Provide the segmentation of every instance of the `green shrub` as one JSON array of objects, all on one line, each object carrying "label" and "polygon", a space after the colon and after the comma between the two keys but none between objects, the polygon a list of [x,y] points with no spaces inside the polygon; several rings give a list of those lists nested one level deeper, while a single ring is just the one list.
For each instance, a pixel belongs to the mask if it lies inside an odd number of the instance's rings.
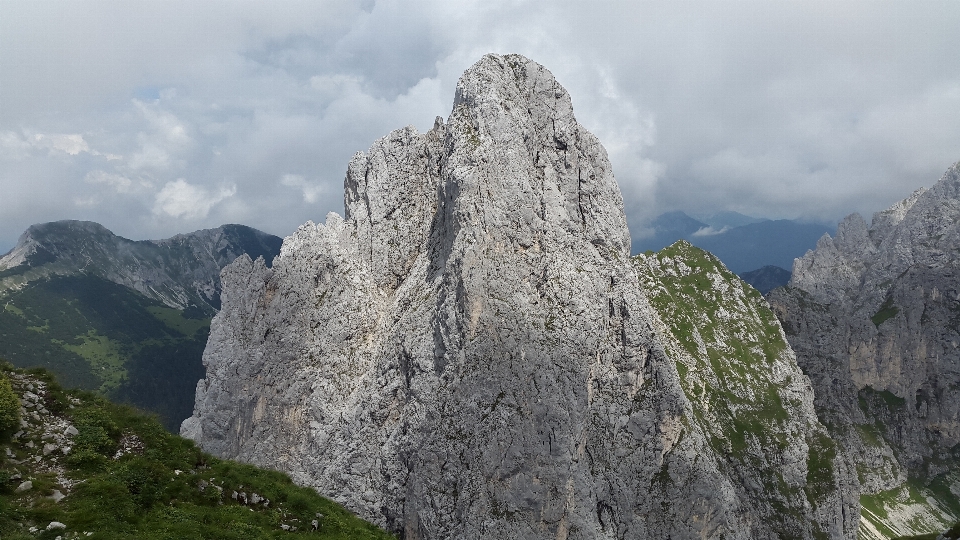
[{"label": "green shrub", "polygon": [[105,410],[98,408],[85,408],[76,412],[73,416],[74,425],[79,432],[74,439],[74,449],[79,452],[84,451],[89,451],[107,456],[114,452],[116,447],[116,440],[119,436],[119,428]]},{"label": "green shrub", "polygon": [[20,404],[16,394],[13,390],[9,378],[0,373],[0,434],[5,434],[14,430],[19,426],[20,416]]}]

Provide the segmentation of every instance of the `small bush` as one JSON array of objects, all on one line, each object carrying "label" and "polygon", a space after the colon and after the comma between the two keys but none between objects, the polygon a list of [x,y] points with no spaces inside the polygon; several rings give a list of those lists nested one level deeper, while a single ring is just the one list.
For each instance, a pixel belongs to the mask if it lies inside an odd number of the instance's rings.
[{"label": "small bush", "polygon": [[[179,540],[185,538],[215,538],[219,540],[251,540],[296,537],[335,540],[387,540],[393,537],[350,514],[337,504],[319,496],[315,491],[294,485],[288,476],[249,465],[219,460],[202,452],[194,443],[166,432],[156,417],[145,416],[128,406],[115,405],[93,394],[71,390],[56,399],[66,405],[65,416],[79,431],[72,439],[73,448],[62,462],[68,476],[78,481],[59,504],[45,497],[58,487],[52,474],[31,474],[34,485],[30,498],[12,494],[17,482],[8,480],[6,493],[0,490],[0,535],[4,539],[54,540],[57,536],[74,537],[77,531],[95,531],[99,539]],[[67,535],[60,531],[44,531],[27,536],[25,528],[31,525],[41,527],[54,520],[67,524]],[[136,450],[113,458],[123,435],[124,440],[137,441]],[[233,490],[270,499],[256,503],[232,499]],[[320,529],[314,532],[309,525],[318,512],[324,515]],[[283,524],[299,527],[296,532],[280,529]]]},{"label": "small bush", "polygon": [[87,408],[77,411],[73,416],[74,424],[79,433],[74,437],[74,449],[79,452],[88,451],[107,456],[111,455],[116,449],[116,439],[120,436],[119,428],[105,410],[98,408]]},{"label": "small bush", "polygon": [[17,396],[13,390],[9,378],[5,375],[0,373],[0,434],[6,434],[14,430],[19,426],[20,416],[20,404]]}]

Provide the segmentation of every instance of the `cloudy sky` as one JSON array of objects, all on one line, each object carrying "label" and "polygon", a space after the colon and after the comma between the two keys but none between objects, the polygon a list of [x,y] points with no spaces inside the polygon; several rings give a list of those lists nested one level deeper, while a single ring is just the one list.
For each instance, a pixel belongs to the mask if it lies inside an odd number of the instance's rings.
[{"label": "cloudy sky", "polygon": [[3,0],[0,4],[0,254],[10,248],[29,224],[60,219],[92,219],[131,239],[159,238],[230,222],[248,224],[282,237],[306,220],[322,221],[328,211],[342,212],[342,180],[350,157],[393,129],[411,124],[423,131],[449,112],[458,75],[486,52],[523,53],[548,67],[571,93],[578,120],[600,138],[610,153],[634,234],[642,234],[644,222],[668,209],[703,215],[726,209],[761,217],[835,221],[850,212],[872,213],[935,181],[960,155],[960,2],[645,2],[483,1],[141,2]]}]

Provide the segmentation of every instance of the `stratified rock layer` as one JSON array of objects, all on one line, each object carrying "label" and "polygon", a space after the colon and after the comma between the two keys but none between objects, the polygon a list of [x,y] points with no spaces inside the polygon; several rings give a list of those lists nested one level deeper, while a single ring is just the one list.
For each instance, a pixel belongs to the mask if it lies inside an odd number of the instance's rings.
[{"label": "stratified rock layer", "polygon": [[[848,536],[834,482],[809,483],[808,444],[822,430],[812,413],[808,384],[789,355],[768,360],[778,369],[776,395],[795,393],[782,418],[765,424],[790,450],[776,463],[767,463],[768,452],[753,446],[764,439],[744,434],[747,465],[734,467],[712,439],[731,436],[717,428],[707,436],[682,386],[675,362],[664,351],[665,327],[640,286],[620,196],[607,156],[597,139],[576,122],[568,94],[543,66],[519,56],[487,55],[461,77],[451,115],[424,135],[411,128],[395,131],[352,159],[345,182],[345,219],[331,213],[323,225],[306,224],[286,240],[272,268],[243,256],[223,271],[223,309],[214,320],[204,360],[208,377],[198,384],[195,415],[183,423],[182,432],[213,453],[279,468],[406,538],[748,538]],[[804,488],[815,483],[827,492],[809,497]],[[772,508],[784,515],[768,520]]]},{"label": "stratified rock layer", "polygon": [[841,445],[842,457],[857,470],[864,503],[864,536],[887,537],[936,531],[960,517],[960,358],[958,327],[960,304],[960,163],[948,170],[932,189],[918,191],[889,209],[875,214],[869,227],[859,214],[850,215],[839,225],[836,238],[822,237],[816,249],[796,261],[788,288],[774,290],[768,299],[779,315],[800,365],[813,381],[818,415]]}]

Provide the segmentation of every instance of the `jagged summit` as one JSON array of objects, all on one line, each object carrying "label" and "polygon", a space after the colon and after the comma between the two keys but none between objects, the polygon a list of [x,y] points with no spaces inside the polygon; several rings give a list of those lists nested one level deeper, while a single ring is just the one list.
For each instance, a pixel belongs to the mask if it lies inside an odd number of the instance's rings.
[{"label": "jagged summit", "polygon": [[[568,94],[544,67],[519,55],[486,55],[460,78],[451,114],[423,135],[412,128],[396,130],[350,160],[345,181],[345,218],[331,213],[324,224],[307,223],[286,239],[272,269],[245,256],[223,270],[223,310],[214,318],[204,360],[208,376],[198,384],[195,412],[180,430],[210,452],[279,468],[406,538],[756,538],[851,534],[842,512],[831,460],[819,464],[829,472],[819,491],[807,493],[808,439],[819,430],[804,377],[786,349],[775,360],[777,375],[795,396],[777,419],[752,426],[763,438],[742,434],[739,458],[725,455],[701,422],[684,390],[676,363],[664,350],[663,324],[648,301],[629,253],[630,242],[621,196],[600,141],[576,122]],[[768,435],[784,444],[788,464],[770,463],[758,447]],[[707,271],[697,281],[728,278]],[[663,265],[684,269],[682,256]],[[750,496],[737,486],[750,478]],[[751,344],[765,337],[744,335]]]},{"label": "jagged summit", "polygon": [[[572,240],[561,235],[575,235],[622,257],[628,256],[630,240],[621,197],[606,154],[598,140],[575,121],[569,95],[544,67],[519,55],[487,55],[460,77],[451,115],[445,125],[439,117],[432,131],[420,136],[413,127],[398,130],[377,141],[366,154],[358,153],[350,163],[345,182],[345,218],[356,229],[364,256],[379,283],[395,282],[407,274],[417,254],[428,248],[443,250],[454,238],[450,235],[498,234],[497,241],[514,248],[553,251],[566,247]],[[446,255],[438,251],[429,256],[440,259]],[[461,238],[476,243],[480,238]]]}]

